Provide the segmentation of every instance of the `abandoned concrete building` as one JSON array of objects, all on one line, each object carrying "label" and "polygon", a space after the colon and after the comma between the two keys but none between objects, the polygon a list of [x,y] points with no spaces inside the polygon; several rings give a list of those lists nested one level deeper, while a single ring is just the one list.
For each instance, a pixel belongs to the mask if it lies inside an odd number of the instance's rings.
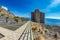
[{"label": "abandoned concrete building", "polygon": [[31,13],[31,21],[40,23],[44,23],[45,15],[42,11],[41,13],[37,8],[35,11]]}]

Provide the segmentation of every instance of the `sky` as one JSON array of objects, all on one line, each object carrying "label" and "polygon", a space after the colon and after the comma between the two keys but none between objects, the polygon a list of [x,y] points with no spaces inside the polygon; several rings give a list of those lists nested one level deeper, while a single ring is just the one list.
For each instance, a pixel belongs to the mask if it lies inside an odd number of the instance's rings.
[{"label": "sky", "polygon": [[45,18],[60,19],[60,0],[0,0],[0,6],[4,6],[8,8],[11,12],[17,16],[24,17],[31,18],[31,12],[35,10],[35,9],[39,9],[41,11],[45,13]]}]

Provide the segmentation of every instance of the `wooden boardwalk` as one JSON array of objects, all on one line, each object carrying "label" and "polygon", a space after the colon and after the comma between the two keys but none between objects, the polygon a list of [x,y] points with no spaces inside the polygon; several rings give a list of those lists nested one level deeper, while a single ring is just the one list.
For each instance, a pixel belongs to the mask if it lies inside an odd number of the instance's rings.
[{"label": "wooden boardwalk", "polygon": [[19,38],[18,40],[33,40],[32,35],[33,35],[31,29],[31,24],[29,23],[26,27],[22,34]]},{"label": "wooden boardwalk", "polygon": [[0,27],[0,34],[1,32],[4,36],[4,37],[0,39],[1,40],[33,40],[32,34],[33,35],[32,33],[30,21],[29,21],[22,26],[16,30],[14,31]]}]

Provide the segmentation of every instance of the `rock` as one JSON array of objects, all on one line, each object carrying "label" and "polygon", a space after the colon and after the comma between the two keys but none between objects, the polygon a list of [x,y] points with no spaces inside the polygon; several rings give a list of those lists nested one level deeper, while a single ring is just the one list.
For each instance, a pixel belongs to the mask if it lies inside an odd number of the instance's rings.
[{"label": "rock", "polygon": [[11,23],[9,24],[14,23],[12,24],[16,23],[14,19],[12,18],[8,18],[8,23]]},{"label": "rock", "polygon": [[6,22],[6,18],[2,16],[0,16],[0,23],[2,23]]}]

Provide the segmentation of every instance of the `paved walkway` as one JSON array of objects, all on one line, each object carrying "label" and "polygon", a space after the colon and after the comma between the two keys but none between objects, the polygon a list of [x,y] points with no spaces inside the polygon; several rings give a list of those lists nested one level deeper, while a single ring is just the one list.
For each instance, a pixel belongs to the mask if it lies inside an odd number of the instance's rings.
[{"label": "paved walkway", "polygon": [[31,35],[30,37],[31,34],[31,30],[30,29],[31,25],[27,25],[25,29],[22,34],[18,40],[30,40],[30,39]]},{"label": "paved walkway", "polygon": [[11,30],[0,27],[0,33],[4,35],[6,37],[1,38],[0,40],[30,40],[31,38],[30,39],[31,32],[30,28],[31,24],[30,26],[30,21],[29,21],[22,26],[16,30],[15,31],[11,31]]}]

